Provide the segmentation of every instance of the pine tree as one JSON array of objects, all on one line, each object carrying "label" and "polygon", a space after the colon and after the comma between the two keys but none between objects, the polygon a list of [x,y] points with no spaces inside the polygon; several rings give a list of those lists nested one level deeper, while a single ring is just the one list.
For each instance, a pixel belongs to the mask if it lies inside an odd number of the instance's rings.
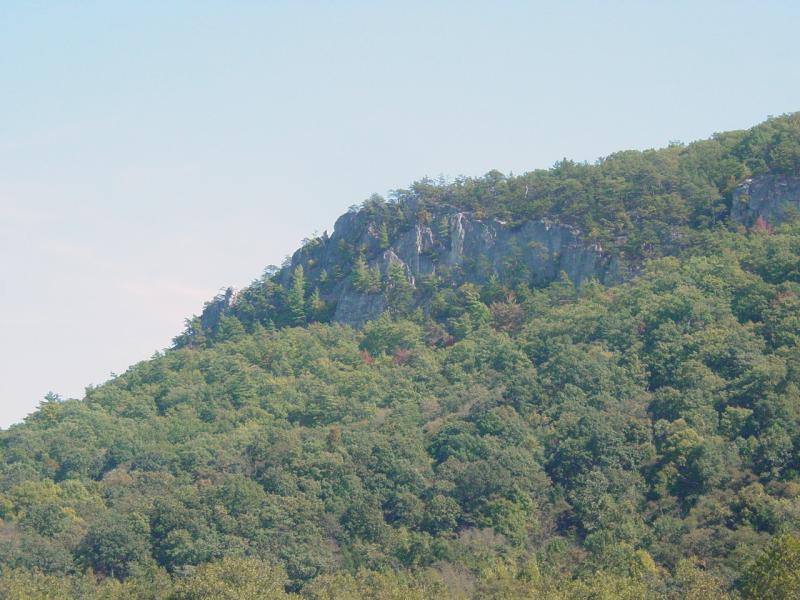
[{"label": "pine tree", "polygon": [[308,303],[308,313],[311,319],[315,321],[319,321],[323,319],[325,311],[326,305],[325,301],[321,297],[319,290],[319,288],[315,288],[310,297]]},{"label": "pine tree", "polygon": [[439,239],[443,244],[445,243],[449,245],[450,237],[450,221],[448,216],[445,215],[436,220],[436,232]]},{"label": "pine tree", "polygon": [[491,314],[487,306],[480,300],[480,292],[474,284],[468,283],[461,286],[460,290],[463,296],[466,310],[473,324],[477,326],[486,323],[490,320]]},{"label": "pine tree", "polygon": [[389,265],[386,275],[386,286],[385,291],[388,308],[394,313],[405,314],[411,306],[412,298],[412,288],[406,277],[403,266],[400,263],[394,262]]},{"label": "pine tree", "polygon": [[557,280],[553,281],[549,286],[547,290],[553,304],[564,304],[573,300],[576,295],[576,289],[574,284],[565,271],[561,271]]},{"label": "pine tree", "polygon": [[492,272],[483,286],[481,290],[481,298],[484,303],[489,304],[503,299],[503,298],[507,293],[499,281],[497,275],[493,272]]},{"label": "pine tree", "polygon": [[374,265],[369,271],[367,291],[370,293],[376,293],[380,291],[381,287],[381,273],[380,269],[378,265]]},{"label": "pine tree", "polygon": [[353,287],[360,292],[365,293],[375,293],[380,290],[381,282],[381,275],[379,267],[376,265],[369,269],[362,255],[356,259],[353,270]]},{"label": "pine tree", "polygon": [[369,274],[368,268],[363,256],[359,256],[356,260],[353,269],[353,278],[352,282],[355,289],[361,292],[365,292],[368,286]]},{"label": "pine tree", "polygon": [[246,332],[241,322],[236,317],[227,315],[222,315],[215,327],[214,336],[214,340],[218,342],[233,341],[238,340],[245,336]]},{"label": "pine tree", "polygon": [[381,250],[385,250],[389,248],[390,244],[387,226],[385,222],[381,224],[379,232],[379,245]]},{"label": "pine tree", "polygon": [[287,306],[289,314],[289,320],[291,325],[302,325],[306,323],[305,302],[305,287],[304,274],[302,265],[298,265],[295,269],[291,286],[288,291],[287,296]]}]

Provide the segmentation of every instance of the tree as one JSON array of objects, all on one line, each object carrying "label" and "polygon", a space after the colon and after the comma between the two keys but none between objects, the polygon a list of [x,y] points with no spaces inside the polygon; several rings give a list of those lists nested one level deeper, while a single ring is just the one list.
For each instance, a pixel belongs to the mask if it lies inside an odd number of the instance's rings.
[{"label": "tree", "polygon": [[302,265],[298,265],[294,271],[291,286],[287,293],[287,306],[289,313],[289,321],[291,325],[299,326],[305,324],[306,320],[305,303],[305,284],[304,273]]},{"label": "tree", "polygon": [[387,308],[392,312],[396,314],[406,314],[411,306],[413,295],[413,289],[407,279],[404,268],[399,262],[391,262],[387,269],[385,292],[387,303]]},{"label": "tree", "polygon": [[214,337],[215,341],[222,342],[238,340],[245,336],[245,330],[240,320],[234,316],[230,315],[222,315],[219,319],[215,330]]},{"label": "tree", "polygon": [[90,526],[78,549],[78,556],[97,573],[121,579],[127,578],[136,564],[146,562],[149,558],[150,550],[143,523],[135,523],[129,518],[115,513],[111,513],[94,524]]},{"label": "tree", "polygon": [[363,328],[363,339],[360,346],[372,355],[384,353],[391,354],[400,349],[406,350],[413,348],[421,343],[422,335],[421,328],[416,323],[406,320],[394,320],[384,312],[379,318],[369,322]]},{"label": "tree", "polygon": [[313,321],[319,321],[323,320],[326,314],[326,304],[320,295],[319,288],[315,288],[308,301],[308,306],[307,311]]},{"label": "tree", "polygon": [[208,563],[200,567],[193,575],[178,582],[175,591],[168,596],[168,600],[237,600],[250,598],[268,600],[282,600],[299,599],[298,595],[286,593],[284,587],[289,582],[284,569],[253,558],[241,558],[227,557],[218,562]]},{"label": "tree", "polygon": [[377,293],[380,289],[381,277],[379,267],[376,265],[370,269],[367,264],[362,255],[356,259],[353,269],[353,287],[358,291],[362,293]]},{"label": "tree", "polygon": [[390,243],[387,225],[384,221],[380,226],[379,231],[379,249],[384,250],[389,249]]},{"label": "tree", "polygon": [[460,287],[460,291],[464,299],[465,308],[471,319],[474,326],[480,326],[488,323],[491,318],[491,313],[489,309],[481,300],[480,291],[476,285],[467,282]]},{"label": "tree", "polygon": [[428,531],[434,535],[443,531],[451,531],[456,527],[460,513],[460,508],[457,502],[451,498],[440,494],[433,497],[426,505],[422,526]]},{"label": "tree", "polygon": [[797,600],[800,596],[800,537],[789,535],[782,535],[775,538],[746,571],[742,591],[745,599],[759,600],[763,599],[778,600]]}]

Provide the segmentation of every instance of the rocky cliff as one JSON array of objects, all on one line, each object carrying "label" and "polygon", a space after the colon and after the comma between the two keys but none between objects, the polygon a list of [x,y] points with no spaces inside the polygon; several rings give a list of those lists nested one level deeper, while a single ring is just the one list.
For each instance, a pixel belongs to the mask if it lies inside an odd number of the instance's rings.
[{"label": "rocky cliff", "polygon": [[[512,227],[499,220],[484,220],[451,207],[439,206],[429,212],[409,203],[398,207],[401,217],[394,220],[376,216],[374,211],[364,209],[346,214],[337,219],[332,236],[324,235],[296,252],[276,278],[284,286],[288,286],[297,267],[301,266],[311,281],[329,278],[331,273],[342,273],[351,267],[347,260],[359,253],[368,268],[379,270],[383,279],[392,265],[401,269],[418,302],[423,298],[419,284],[424,278],[437,277],[449,280],[455,285],[468,281],[481,284],[493,275],[502,280],[520,277],[533,284],[544,284],[557,278],[562,271],[576,284],[593,277],[603,282],[620,278],[618,260],[599,245],[584,241],[575,227],[542,220]],[[386,308],[385,293],[356,288],[352,277],[345,276],[324,288],[323,300],[336,305],[331,319],[358,327],[379,314]]]},{"label": "rocky cliff", "polygon": [[761,218],[766,225],[777,225],[795,216],[800,215],[800,177],[785,175],[763,175],[746,180],[734,190],[732,195],[731,218],[735,221],[749,227]]},{"label": "rocky cliff", "polygon": [[[229,289],[206,304],[201,316],[191,318],[175,344],[210,343],[231,338],[261,326],[269,329],[332,321],[358,326],[386,311],[407,318],[420,310],[431,319],[415,319],[432,330],[471,326],[457,323],[467,302],[480,320],[476,298],[502,312],[510,296],[529,296],[526,287],[542,286],[564,275],[577,285],[593,277],[606,285],[630,279],[651,259],[676,255],[705,242],[707,233],[726,223],[733,229],[770,229],[800,214],[800,113],[773,118],[747,131],[719,133],[709,140],[655,150],[617,152],[592,164],[559,161],[549,170],[539,169],[513,177],[493,170],[480,177],[435,182],[426,178],[393,192],[391,203],[376,195],[338,219],[332,232],[306,241],[280,269],[272,268],[238,294]],[[732,189],[731,180],[741,183]]]},{"label": "rocky cliff", "polygon": [[[288,292],[301,266],[306,298],[314,292],[322,309],[308,319],[338,322],[360,327],[390,307],[391,289],[401,277],[407,304],[427,310],[432,287],[456,287],[467,282],[481,285],[493,277],[512,288],[515,282],[541,286],[559,277],[562,272],[576,285],[592,277],[603,283],[614,283],[629,277],[636,265],[623,261],[618,247],[609,249],[587,239],[572,225],[546,220],[531,220],[515,226],[494,218],[483,218],[443,203],[425,207],[412,200],[393,203],[371,201],[339,217],[332,232],[307,241],[280,270],[235,296],[230,289],[207,304],[198,324],[201,330],[213,331],[222,316],[232,314],[244,322],[281,322],[272,316],[287,312]],[[751,228],[760,218],[762,225],[775,226],[800,213],[800,176],[769,174],[747,179],[732,192],[730,220]],[[359,284],[358,269],[369,274],[370,285]]]}]

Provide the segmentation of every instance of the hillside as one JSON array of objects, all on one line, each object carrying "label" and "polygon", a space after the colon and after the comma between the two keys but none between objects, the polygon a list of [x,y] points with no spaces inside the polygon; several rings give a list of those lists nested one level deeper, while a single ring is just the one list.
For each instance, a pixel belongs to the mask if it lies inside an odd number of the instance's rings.
[{"label": "hillside", "polygon": [[643,152],[623,151],[590,165],[561,161],[551,170],[441,182],[422,180],[386,199],[375,196],[338,219],[332,233],[310,239],[280,268],[271,269],[239,293],[230,290],[209,302],[175,339],[175,346],[72,401],[50,397],[23,423],[0,433],[0,597],[15,598],[648,598],[792,598],[800,581],[800,181],[800,112],[696,143]]}]

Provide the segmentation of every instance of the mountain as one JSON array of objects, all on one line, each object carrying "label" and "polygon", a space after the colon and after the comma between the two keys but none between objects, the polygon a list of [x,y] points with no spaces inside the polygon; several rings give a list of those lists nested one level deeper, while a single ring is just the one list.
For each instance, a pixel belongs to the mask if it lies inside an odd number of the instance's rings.
[{"label": "mountain", "polygon": [[0,433],[0,598],[30,598],[791,598],[800,578],[800,221],[800,112],[686,145],[617,153],[590,165],[561,160],[552,168],[509,177],[496,172],[449,182],[420,181],[386,199],[374,196],[338,219],[331,233],[310,239],[280,268],[271,268],[242,291],[228,290],[206,304],[169,349],[72,401],[49,396],[25,422]]},{"label": "mountain", "polygon": [[[680,254],[696,243],[699,234],[723,225],[742,224],[750,228],[759,216],[770,226],[783,222],[798,209],[796,128],[797,114],[769,121],[749,131],[718,134],[709,140],[644,152],[620,151],[592,165],[561,161],[552,169],[535,171],[511,178],[494,171],[478,179],[461,178],[450,184],[423,179],[406,190],[396,190],[388,202],[377,194],[338,219],[332,234],[308,239],[281,270],[272,269],[235,297],[232,289],[214,299],[176,342],[180,345],[192,342],[193,336],[213,337],[221,316],[235,316],[249,331],[256,322],[266,325],[299,325],[311,321],[346,323],[358,327],[388,310],[394,314],[408,314],[418,307],[429,317],[444,289],[468,283],[484,286],[490,280],[512,290],[517,285],[540,287],[557,279],[563,271],[575,285],[592,278],[606,284],[619,283],[637,274],[646,259]],[[299,272],[304,300],[291,297],[292,281]]]}]

